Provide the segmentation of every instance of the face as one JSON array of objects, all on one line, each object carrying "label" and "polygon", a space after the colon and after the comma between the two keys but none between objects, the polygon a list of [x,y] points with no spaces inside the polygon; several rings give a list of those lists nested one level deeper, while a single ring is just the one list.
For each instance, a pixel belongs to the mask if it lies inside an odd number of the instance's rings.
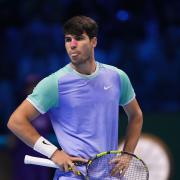
[{"label": "face", "polygon": [[69,34],[65,35],[65,47],[68,54],[71,60],[71,63],[74,65],[80,65],[85,63],[93,58],[94,58],[94,47],[96,46],[97,42],[96,37],[89,39],[88,35],[85,33],[82,34],[77,36],[78,35],[71,35]]}]

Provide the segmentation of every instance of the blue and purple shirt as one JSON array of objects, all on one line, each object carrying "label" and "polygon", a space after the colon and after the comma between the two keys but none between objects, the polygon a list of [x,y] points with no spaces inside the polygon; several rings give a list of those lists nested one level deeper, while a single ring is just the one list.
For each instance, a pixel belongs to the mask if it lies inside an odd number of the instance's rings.
[{"label": "blue and purple shirt", "polygon": [[88,159],[93,156],[104,151],[114,150],[118,150],[118,119],[119,105],[123,106],[132,101],[135,97],[135,93],[128,77],[123,71],[112,66],[96,62],[97,65],[96,70],[92,75],[84,75],[79,73],[71,67],[71,63],[42,80],[34,89],[32,94],[27,97],[27,100],[41,113],[49,113],[54,130],[61,148],[70,155],[82,157]]}]

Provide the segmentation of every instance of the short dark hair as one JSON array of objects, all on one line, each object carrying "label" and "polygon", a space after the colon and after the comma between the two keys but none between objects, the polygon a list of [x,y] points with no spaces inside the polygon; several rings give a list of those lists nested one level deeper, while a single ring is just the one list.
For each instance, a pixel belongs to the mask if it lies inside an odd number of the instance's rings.
[{"label": "short dark hair", "polygon": [[98,30],[98,26],[96,22],[92,19],[90,17],[84,16],[75,16],[73,17],[66,22],[63,27],[64,32],[65,36],[66,34],[79,35],[83,34],[84,32],[87,33],[87,34],[90,39],[94,37],[97,37]]}]

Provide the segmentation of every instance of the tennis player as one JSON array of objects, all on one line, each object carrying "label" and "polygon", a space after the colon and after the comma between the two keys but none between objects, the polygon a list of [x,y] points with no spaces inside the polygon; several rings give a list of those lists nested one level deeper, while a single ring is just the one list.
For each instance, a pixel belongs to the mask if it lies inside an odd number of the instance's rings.
[{"label": "tennis player", "polygon": [[[8,124],[9,129],[25,143],[31,147],[36,151],[44,155],[49,158],[62,168],[55,172],[54,180],[81,179],[82,177],[76,175],[77,168],[74,164],[75,161],[87,162],[88,159],[96,154],[106,151],[118,149],[118,116],[119,104],[123,107],[128,118],[128,124],[125,143],[123,150],[129,152],[133,153],[140,135],[143,121],[141,110],[136,99],[134,90],[126,73],[115,67],[101,63],[95,60],[94,53],[94,49],[97,44],[97,40],[98,24],[92,19],[85,16],[75,16],[68,20],[64,25],[65,47],[70,59],[70,63],[56,72],[45,78],[34,88],[33,93],[28,96],[10,117]],[[41,114],[48,113],[51,119],[52,124],[60,146],[63,150],[60,150],[54,145],[38,133],[36,129],[32,126],[31,121]],[[114,162],[116,165],[112,173],[113,175],[118,174],[120,170],[125,169],[128,163],[123,164],[117,158]],[[68,166],[72,168],[74,172],[68,170]]]}]

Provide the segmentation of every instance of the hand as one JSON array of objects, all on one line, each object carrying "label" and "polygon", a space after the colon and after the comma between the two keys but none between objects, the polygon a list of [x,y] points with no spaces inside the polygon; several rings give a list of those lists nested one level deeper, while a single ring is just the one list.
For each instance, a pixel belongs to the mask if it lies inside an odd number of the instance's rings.
[{"label": "hand", "polygon": [[113,176],[117,176],[119,173],[121,177],[123,177],[126,171],[129,166],[130,162],[132,158],[132,157],[127,154],[123,154],[121,155],[120,155],[114,158],[110,161],[111,164],[115,164],[114,168],[112,169],[111,174]]},{"label": "hand", "polygon": [[70,156],[63,151],[58,150],[56,151],[55,151],[51,158],[51,160],[61,168],[63,168],[64,171],[67,172],[71,169],[74,173],[74,174],[78,174],[78,170],[77,172],[74,162],[78,161],[81,162],[86,163],[89,161],[80,157],[74,157]]}]

